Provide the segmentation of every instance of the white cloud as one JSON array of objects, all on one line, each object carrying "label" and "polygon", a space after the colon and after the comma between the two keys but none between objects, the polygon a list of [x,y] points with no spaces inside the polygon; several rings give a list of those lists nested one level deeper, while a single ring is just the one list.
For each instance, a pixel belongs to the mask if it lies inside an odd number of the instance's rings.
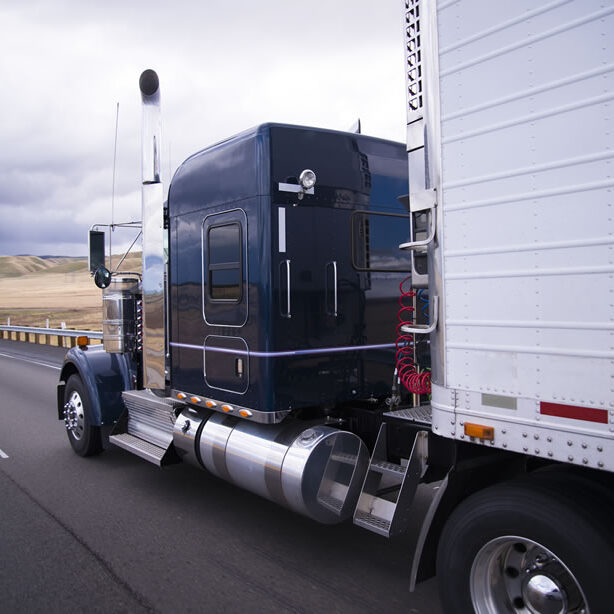
[{"label": "white cloud", "polygon": [[140,176],[140,100],[137,80],[143,68],[155,68],[161,77],[163,124],[163,179],[168,183],[169,175],[186,157],[210,144],[261,122],[274,121],[347,129],[360,115],[365,133],[400,140],[404,138],[404,104],[401,0],[343,0],[281,1],[198,2],[112,1],[92,4],[70,0],[38,1],[15,3],[0,8],[0,31],[4,51],[0,59],[0,77],[2,84],[0,136],[0,253],[53,253],[70,248],[70,253],[86,253],[86,229],[96,221],[110,220],[115,104],[120,101],[119,130],[116,178],[116,221],[122,212],[138,215]]}]

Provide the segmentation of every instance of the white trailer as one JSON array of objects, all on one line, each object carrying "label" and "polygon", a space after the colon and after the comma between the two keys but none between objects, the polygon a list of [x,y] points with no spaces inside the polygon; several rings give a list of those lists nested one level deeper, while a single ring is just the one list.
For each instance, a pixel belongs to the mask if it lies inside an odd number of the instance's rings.
[{"label": "white trailer", "polygon": [[428,236],[404,246],[417,254],[428,248],[428,277],[414,270],[414,281],[429,288],[435,310],[430,335],[432,366],[432,432],[440,436],[517,454],[531,466],[545,468],[518,482],[499,485],[470,497],[451,515],[439,545],[438,572],[446,612],[558,612],[612,611],[604,576],[596,570],[612,558],[612,536],[603,506],[612,497],[610,473],[614,470],[614,204],[613,191],[614,5],[613,1],[487,2],[475,0],[406,0],[407,136],[410,179],[410,206],[414,217],[428,215]]}]

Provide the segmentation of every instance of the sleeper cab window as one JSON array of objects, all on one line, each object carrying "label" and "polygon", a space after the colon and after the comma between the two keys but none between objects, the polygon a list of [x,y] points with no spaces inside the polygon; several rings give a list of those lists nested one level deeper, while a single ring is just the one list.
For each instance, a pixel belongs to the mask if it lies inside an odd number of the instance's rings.
[{"label": "sleeper cab window", "polygon": [[209,227],[207,234],[207,280],[209,298],[213,301],[228,302],[237,302],[241,300],[243,280],[241,248],[242,244],[241,227],[239,223],[228,223]]}]

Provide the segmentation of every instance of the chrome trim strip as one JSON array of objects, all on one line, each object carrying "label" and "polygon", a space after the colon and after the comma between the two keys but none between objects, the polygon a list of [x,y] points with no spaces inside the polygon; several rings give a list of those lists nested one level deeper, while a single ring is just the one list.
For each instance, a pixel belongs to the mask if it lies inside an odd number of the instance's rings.
[{"label": "chrome trim strip", "polygon": [[[285,312],[281,310],[281,303],[280,306],[280,310],[282,317],[290,319],[291,317],[291,272],[290,274],[291,261],[289,259],[281,261],[279,266],[280,272],[280,280],[282,276],[282,267],[285,266],[286,270],[286,286],[287,290],[286,303],[286,310]],[[280,299],[281,302],[281,296]]]},{"label": "chrome trim strip", "polygon": [[[294,356],[334,353],[361,350],[384,349],[391,349],[397,346],[393,343],[387,344],[380,344],[356,346],[348,346],[324,348],[318,348],[306,350],[281,351],[277,352],[265,352],[248,350],[244,352],[219,348],[211,348],[211,350],[223,353],[240,354],[256,357],[262,357],[266,358]],[[174,342],[169,343],[174,347],[203,351],[203,346]]]}]

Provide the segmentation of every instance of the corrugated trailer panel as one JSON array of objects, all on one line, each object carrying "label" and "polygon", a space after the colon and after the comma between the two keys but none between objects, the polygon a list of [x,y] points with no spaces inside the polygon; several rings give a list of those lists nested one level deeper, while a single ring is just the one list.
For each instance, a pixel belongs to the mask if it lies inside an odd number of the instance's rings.
[{"label": "corrugated trailer panel", "polygon": [[464,1],[439,3],[437,18],[439,39],[441,135],[441,165],[444,251],[442,264],[445,311],[445,384],[448,389],[460,389],[601,408],[614,408],[614,159],[612,125],[614,121],[614,51],[611,40],[614,29],[613,1],[491,2]]}]

